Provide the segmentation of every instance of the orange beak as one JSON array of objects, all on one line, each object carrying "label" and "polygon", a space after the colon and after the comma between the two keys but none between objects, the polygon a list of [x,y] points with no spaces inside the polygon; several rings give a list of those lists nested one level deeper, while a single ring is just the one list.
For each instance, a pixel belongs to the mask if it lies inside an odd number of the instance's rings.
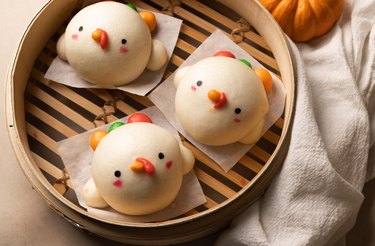
[{"label": "orange beak", "polygon": [[106,49],[108,46],[108,36],[107,32],[99,28],[97,28],[92,34],[92,39],[96,41],[97,42],[99,42],[100,46],[102,49]]},{"label": "orange beak", "polygon": [[225,105],[227,101],[226,96],[224,92],[220,92],[216,90],[210,90],[208,93],[208,97],[214,104],[215,102],[214,107],[216,109],[218,109]]},{"label": "orange beak", "polygon": [[153,164],[148,160],[144,158],[137,158],[136,161],[131,164],[130,167],[131,170],[136,172],[140,172],[144,171],[151,176],[154,174],[155,170],[155,168]]}]

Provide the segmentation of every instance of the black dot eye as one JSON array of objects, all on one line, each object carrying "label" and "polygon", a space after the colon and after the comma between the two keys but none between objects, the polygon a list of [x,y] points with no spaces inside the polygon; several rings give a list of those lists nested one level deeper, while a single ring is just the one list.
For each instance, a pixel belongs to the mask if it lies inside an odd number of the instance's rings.
[{"label": "black dot eye", "polygon": [[118,170],[117,169],[114,173],[114,174],[116,177],[120,177],[121,176],[121,172]]},{"label": "black dot eye", "polygon": [[198,86],[201,86],[202,85],[202,81],[200,80],[196,82],[197,87]]},{"label": "black dot eye", "polygon": [[122,44],[126,44],[127,42],[127,40],[126,39],[122,39],[121,42]]},{"label": "black dot eye", "polygon": [[161,151],[158,155],[159,159],[163,159],[165,157],[163,153]]},{"label": "black dot eye", "polygon": [[234,112],[237,114],[240,114],[241,113],[241,109],[240,108],[236,108]]},{"label": "black dot eye", "polygon": [[83,30],[83,26],[80,26],[78,30],[81,32]]}]

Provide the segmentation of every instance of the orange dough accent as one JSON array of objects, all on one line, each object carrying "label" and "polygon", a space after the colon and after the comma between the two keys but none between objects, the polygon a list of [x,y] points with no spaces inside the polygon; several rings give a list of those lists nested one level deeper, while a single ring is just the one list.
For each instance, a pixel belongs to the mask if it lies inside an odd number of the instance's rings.
[{"label": "orange dough accent", "polygon": [[151,32],[155,29],[156,25],[156,19],[155,15],[151,12],[147,11],[143,11],[139,12],[139,13],[146,23],[147,24],[150,31]]},{"label": "orange dough accent", "polygon": [[219,101],[220,99],[221,93],[219,91],[215,90],[210,90],[208,93],[208,98],[215,103]]},{"label": "orange dough accent", "polygon": [[254,71],[257,75],[261,81],[262,81],[267,94],[269,94],[272,89],[273,84],[273,80],[271,75],[266,69],[260,68],[262,69],[255,69]]},{"label": "orange dough accent", "polygon": [[92,33],[92,39],[98,42],[99,42],[101,37],[101,33],[98,29],[96,30]]},{"label": "orange dough accent", "polygon": [[107,32],[101,29],[97,28],[92,34],[92,39],[96,41],[97,42],[99,42],[102,49],[106,49],[108,45],[108,36]]},{"label": "orange dough accent", "polygon": [[139,161],[137,161],[133,162],[130,166],[130,169],[133,171],[143,171],[144,169],[144,165],[143,163]]},{"label": "orange dough accent", "polygon": [[95,150],[99,143],[107,134],[107,132],[103,130],[99,130],[95,132],[94,132],[91,136],[89,141],[90,143],[91,148],[95,151]]}]

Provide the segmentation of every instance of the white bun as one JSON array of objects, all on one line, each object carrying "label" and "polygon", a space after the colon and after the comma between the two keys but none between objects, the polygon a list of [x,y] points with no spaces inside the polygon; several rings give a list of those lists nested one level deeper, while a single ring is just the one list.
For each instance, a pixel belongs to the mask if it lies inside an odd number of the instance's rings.
[{"label": "white bun", "polygon": [[[229,57],[216,56],[204,59],[189,67],[184,67],[181,75],[177,72],[174,83],[177,87],[175,99],[175,107],[177,117],[186,132],[199,142],[209,145],[223,145],[233,143],[239,141],[249,144],[254,143],[260,138],[260,134],[263,126],[263,120],[265,115],[268,111],[268,100],[262,83],[252,69],[240,61]],[[217,92],[225,94],[227,100],[225,104],[216,109],[214,108],[215,102],[209,99],[208,94],[212,90],[216,90]],[[199,80],[202,85],[196,85]]]},{"label": "white bun", "polygon": [[[141,215],[153,213],[166,207],[174,200],[181,186],[184,172],[184,158],[181,152],[179,144],[172,134],[160,127],[150,123],[130,123],[115,129],[108,134],[99,144],[95,151],[92,162],[92,175],[98,192],[108,205],[122,213],[132,215]],[[148,160],[155,167],[155,171],[152,175],[144,170],[133,171],[130,167],[138,158],[143,158]]]},{"label": "white bun", "polygon": [[[83,9],[74,16],[66,28],[65,39],[65,54],[69,64],[73,67],[80,77],[90,82],[104,87],[124,85],[136,79],[143,72],[146,67],[150,57],[152,44],[150,32],[145,22],[137,12],[124,4],[123,3],[109,2],[100,2],[89,6]],[[92,38],[92,33],[98,28],[106,31],[108,38],[107,48],[102,49],[99,43]],[[127,52],[123,51],[127,48]],[[121,47],[123,52],[120,52]]]}]

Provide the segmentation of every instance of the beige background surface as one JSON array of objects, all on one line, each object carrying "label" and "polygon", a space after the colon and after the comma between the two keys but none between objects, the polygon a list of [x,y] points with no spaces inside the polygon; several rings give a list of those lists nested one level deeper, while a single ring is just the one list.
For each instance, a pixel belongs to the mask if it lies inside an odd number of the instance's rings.
[{"label": "beige background surface", "polygon": [[[14,52],[28,23],[47,0],[0,0],[0,96],[1,100],[0,115],[0,233],[0,245],[119,245],[83,232],[74,227],[64,220],[48,207],[44,201],[31,187],[18,165],[10,145],[6,128],[4,112],[5,94],[5,78],[6,72],[13,58]],[[366,185],[364,192],[367,197],[365,204],[360,213],[360,221],[349,235],[348,240],[348,245],[375,245],[375,180]],[[189,243],[184,245],[209,245],[217,235],[213,235],[205,239]]]}]

